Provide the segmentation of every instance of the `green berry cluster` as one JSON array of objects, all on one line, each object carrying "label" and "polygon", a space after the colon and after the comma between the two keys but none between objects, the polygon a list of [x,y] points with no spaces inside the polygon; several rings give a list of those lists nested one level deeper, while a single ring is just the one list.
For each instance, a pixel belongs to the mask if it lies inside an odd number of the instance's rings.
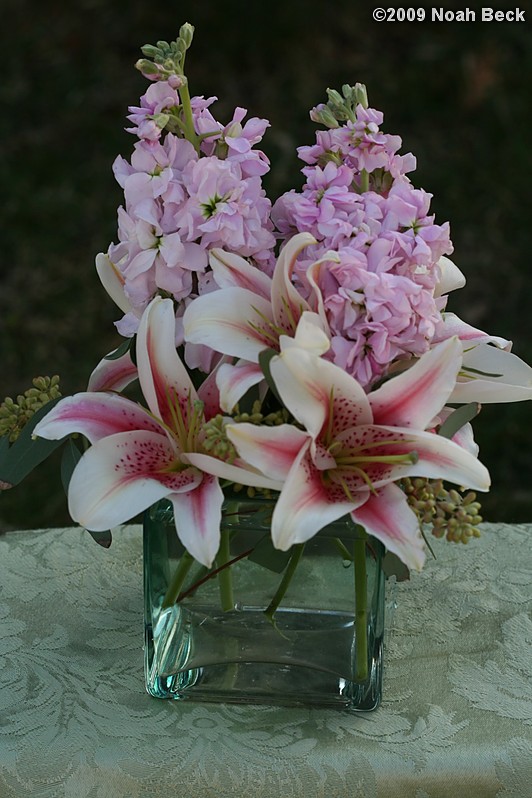
[{"label": "green berry cluster", "polygon": [[227,418],[218,414],[205,423],[202,430],[203,434],[202,445],[204,450],[213,456],[229,463],[233,463],[237,456],[236,450],[233,444],[226,436],[226,430]]},{"label": "green berry cluster", "polygon": [[243,423],[245,422],[260,425],[277,426],[288,422],[288,411],[284,408],[278,410],[265,415],[261,413],[261,404],[258,400],[254,402],[251,413],[240,413],[237,406],[237,411],[234,417],[234,421],[238,423]]},{"label": "green berry cluster", "polygon": [[7,396],[0,405],[0,437],[8,436],[10,444],[16,440],[31,417],[48,402],[61,396],[59,388],[59,376],[55,375],[51,377],[37,377],[32,380],[32,387],[25,391],[23,395],[18,395],[16,401]]},{"label": "green berry cluster", "polygon": [[409,504],[416,514],[421,524],[427,524],[432,525],[432,534],[439,538],[445,537],[448,541],[466,543],[473,537],[480,537],[480,531],[477,526],[483,521],[479,513],[481,505],[476,499],[476,494],[472,491],[462,494],[455,489],[447,490],[444,486],[442,480],[431,480],[424,478],[404,478],[401,483]]}]

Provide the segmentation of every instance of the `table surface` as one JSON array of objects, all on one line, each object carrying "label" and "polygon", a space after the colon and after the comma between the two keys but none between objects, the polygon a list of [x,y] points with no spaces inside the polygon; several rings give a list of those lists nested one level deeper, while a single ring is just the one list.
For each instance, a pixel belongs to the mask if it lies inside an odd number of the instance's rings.
[{"label": "table surface", "polygon": [[532,525],[484,524],[482,538],[465,546],[434,541],[436,561],[430,560],[422,573],[392,588],[393,611],[388,614],[383,704],[377,711],[360,716],[332,710],[201,704],[158,700],[143,692],[143,651],[142,543],[139,525],[115,530],[112,548],[104,551],[80,528],[16,532],[0,536],[0,798],[113,798],[145,796],[196,798],[303,796],[310,798],[444,798],[532,798]]}]

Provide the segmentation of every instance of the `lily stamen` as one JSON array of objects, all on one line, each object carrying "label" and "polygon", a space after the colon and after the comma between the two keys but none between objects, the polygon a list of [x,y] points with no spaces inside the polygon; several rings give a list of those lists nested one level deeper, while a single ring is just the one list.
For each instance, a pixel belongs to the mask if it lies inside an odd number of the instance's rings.
[{"label": "lily stamen", "polygon": [[378,463],[391,464],[405,463],[416,464],[419,458],[418,453],[414,451],[401,455],[378,455],[346,456],[335,459],[338,467],[360,463]]}]

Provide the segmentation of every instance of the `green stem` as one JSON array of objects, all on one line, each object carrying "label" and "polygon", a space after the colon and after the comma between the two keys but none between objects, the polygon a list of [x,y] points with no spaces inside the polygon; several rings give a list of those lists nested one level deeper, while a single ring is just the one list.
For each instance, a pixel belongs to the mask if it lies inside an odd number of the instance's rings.
[{"label": "green stem", "polygon": [[304,550],[305,544],[295,544],[293,548],[292,552],[280,584],[275,594],[270,603],[264,612],[270,621],[274,624],[274,615],[286,593],[302,555]]},{"label": "green stem", "polygon": [[349,562],[353,562],[353,555],[347,548],[343,542],[340,538],[333,538],[333,542],[335,546],[338,550],[344,560],[348,560]]},{"label": "green stem", "polygon": [[183,86],[180,87],[179,92],[181,100],[184,118],[186,137],[193,145],[198,155],[200,151],[200,143],[194,128],[194,124],[189,91],[186,81]]},{"label": "green stem", "polygon": [[162,609],[168,608],[175,604],[187,575],[194,561],[194,559],[188,551],[185,551],[179,561],[175,572],[166,592],[162,605]]},{"label": "green stem", "polygon": [[224,612],[234,609],[234,602],[232,576],[232,571],[230,567],[223,567],[231,561],[230,544],[230,530],[222,530],[220,546],[216,560],[217,566],[220,570],[218,574],[218,579],[221,607]]},{"label": "green stem", "polygon": [[366,543],[367,535],[364,531],[354,542],[354,565],[355,587],[355,641],[356,645],[355,662],[355,681],[362,682],[368,678],[368,646],[367,623],[367,582],[366,559]]},{"label": "green stem", "polygon": [[360,173],[360,189],[361,193],[367,192],[369,189],[369,174],[366,169],[362,169]]}]

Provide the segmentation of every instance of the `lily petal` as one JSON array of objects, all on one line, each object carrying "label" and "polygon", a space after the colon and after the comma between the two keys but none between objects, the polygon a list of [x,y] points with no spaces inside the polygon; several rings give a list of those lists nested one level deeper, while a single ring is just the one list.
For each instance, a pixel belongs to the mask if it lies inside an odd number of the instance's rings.
[{"label": "lily petal", "polygon": [[353,520],[364,526],[367,532],[382,542],[388,550],[396,554],[410,569],[421,570],[425,560],[424,546],[423,539],[420,532],[418,519],[409,507],[404,493],[398,486],[391,484],[378,490],[376,495],[371,495],[366,502],[351,512]]},{"label": "lily petal", "polygon": [[183,545],[196,560],[209,568],[212,564],[219,547],[220,537],[221,510],[224,497],[217,478],[204,474],[201,482],[195,489],[185,493],[175,494],[169,497],[173,504],[177,533]]},{"label": "lily petal", "polygon": [[463,402],[478,401],[483,403],[514,402],[532,399],[532,368],[518,357],[511,353],[487,344],[480,344],[464,352],[462,373],[450,397],[450,402]]},{"label": "lily petal", "polygon": [[87,387],[89,391],[121,391],[137,378],[138,374],[137,368],[131,359],[130,353],[127,352],[119,358],[113,359],[109,359],[103,358],[91,373]]},{"label": "lily petal", "polygon": [[318,260],[309,266],[306,273],[306,277],[314,295],[312,302],[322,322],[323,328],[330,337],[330,331],[327,319],[325,307],[322,292],[319,286],[319,278],[321,267],[324,263],[340,262],[339,254],[332,251],[328,251]]},{"label": "lily petal", "polygon": [[103,286],[111,298],[120,309],[125,313],[131,312],[133,309],[124,292],[124,280],[117,269],[106,254],[100,252],[96,257],[95,265],[98,275]]},{"label": "lily petal", "polygon": [[168,425],[173,428],[172,405],[178,400],[185,425],[188,420],[198,396],[187,371],[175,350],[175,318],[172,300],[155,297],[144,312],[140,322],[137,338],[137,357],[139,380],[143,394],[151,411]]},{"label": "lily petal", "polygon": [[[490,482],[489,473],[486,468],[477,458],[453,441],[432,433],[404,428],[378,425],[369,425],[365,427],[358,427],[346,431],[336,438],[344,444],[344,451],[352,451],[353,455],[361,458],[356,464],[363,468],[373,487],[377,488],[407,476],[417,476],[447,480],[459,485],[486,492],[489,488]],[[417,456],[416,462],[375,462],[370,460],[362,461],[365,456],[388,457],[392,455],[403,455],[414,452]],[[354,473],[349,484],[350,490],[356,490],[364,483],[363,478]],[[344,470],[339,461],[339,470],[342,476]]]},{"label": "lily petal", "polygon": [[117,433],[138,430],[146,430],[165,437],[164,429],[145,409],[128,399],[113,393],[93,392],[83,392],[63,399],[35,426],[34,435],[53,440],[57,440],[75,432],[83,434],[91,443]]},{"label": "lily petal", "polygon": [[325,423],[331,418],[333,435],[354,425],[371,423],[372,417],[370,406],[365,392],[357,381],[337,366],[316,356],[312,351],[291,347],[284,350],[281,355],[273,358],[270,363],[270,370],[278,391],[286,407],[314,438],[318,436]]},{"label": "lily petal", "polygon": [[462,347],[458,338],[454,337],[436,346],[427,352],[410,368],[385,382],[381,387],[368,395],[375,424],[391,424],[404,427],[414,426],[419,429],[425,429],[445,404],[453,390],[462,361]]},{"label": "lily petal", "polygon": [[281,490],[282,486],[282,482],[276,479],[271,479],[263,474],[253,469],[246,463],[241,460],[231,464],[209,455],[195,452],[183,454],[182,459],[188,462],[204,472],[235,483],[248,486],[264,488],[277,491]]},{"label": "lily petal", "polygon": [[278,337],[272,332],[273,319],[270,301],[244,288],[234,287],[211,292],[195,299],[187,308],[183,316],[184,334],[187,341],[204,344],[216,351],[227,355],[244,358],[257,364],[260,351],[276,343]]},{"label": "lily petal", "polygon": [[291,347],[296,347],[313,352],[316,356],[321,356],[330,349],[330,340],[328,335],[323,326],[319,315],[313,312],[305,311],[301,316],[297,325],[294,337],[285,335],[281,335],[279,340],[281,352]]},{"label": "lily petal", "polygon": [[458,336],[466,345],[470,343],[491,343],[502,349],[509,351],[512,346],[512,342],[501,337],[496,336],[492,336],[468,324],[459,318],[456,314],[446,312],[442,314],[442,324],[439,326],[433,341],[435,343],[445,340],[454,336]]},{"label": "lily petal", "polygon": [[255,266],[253,266],[244,258],[233,253],[229,253],[218,247],[209,252],[209,261],[216,283],[221,288],[238,287],[245,288],[269,301],[271,294],[271,278]]},{"label": "lily petal", "polygon": [[271,533],[274,546],[281,550],[286,551],[294,544],[305,542],[327,525],[340,518],[353,510],[367,499],[368,491],[362,491],[356,496],[354,501],[349,501],[341,489],[334,485],[325,488],[321,478],[321,474],[314,466],[309,455],[309,446],[301,450],[288,476],[273,513]]},{"label": "lily petal", "polygon": [[301,296],[292,283],[291,278],[297,256],[307,246],[317,243],[315,238],[309,233],[301,233],[292,237],[284,246],[277,261],[272,279],[272,291],[271,298],[274,318],[277,325],[289,333],[294,333],[301,314],[306,310],[312,310],[307,301]]},{"label": "lily petal", "polygon": [[311,438],[307,433],[292,425],[284,424],[274,427],[261,426],[248,423],[236,423],[226,425],[226,433],[228,438],[232,442],[241,458],[267,476],[282,483],[286,478],[303,446],[307,449]]},{"label": "lily petal", "polygon": [[456,265],[450,259],[445,256],[441,256],[437,264],[439,266],[441,274],[440,279],[434,290],[434,295],[436,298],[449,293],[454,290],[464,287],[466,283],[466,279],[464,275]]},{"label": "lily petal", "polygon": [[201,384],[198,390],[198,397],[203,404],[205,419],[209,420],[218,414],[222,408],[220,404],[220,394],[217,382],[217,377],[220,367],[227,358],[222,358]]},{"label": "lily petal", "polygon": [[168,471],[175,459],[175,452],[166,436],[145,430],[115,434],[99,440],[84,454],[74,470],[69,487],[69,510],[72,518],[89,530],[102,531],[124,523],[160,499],[175,493],[194,489],[203,477],[194,467],[177,472]]},{"label": "lily petal", "polygon": [[216,374],[216,383],[219,391],[220,399],[220,406],[223,412],[231,413],[237,403],[251,387],[259,383],[265,378],[261,368],[256,364],[243,361],[235,365],[227,364],[221,365]]}]

